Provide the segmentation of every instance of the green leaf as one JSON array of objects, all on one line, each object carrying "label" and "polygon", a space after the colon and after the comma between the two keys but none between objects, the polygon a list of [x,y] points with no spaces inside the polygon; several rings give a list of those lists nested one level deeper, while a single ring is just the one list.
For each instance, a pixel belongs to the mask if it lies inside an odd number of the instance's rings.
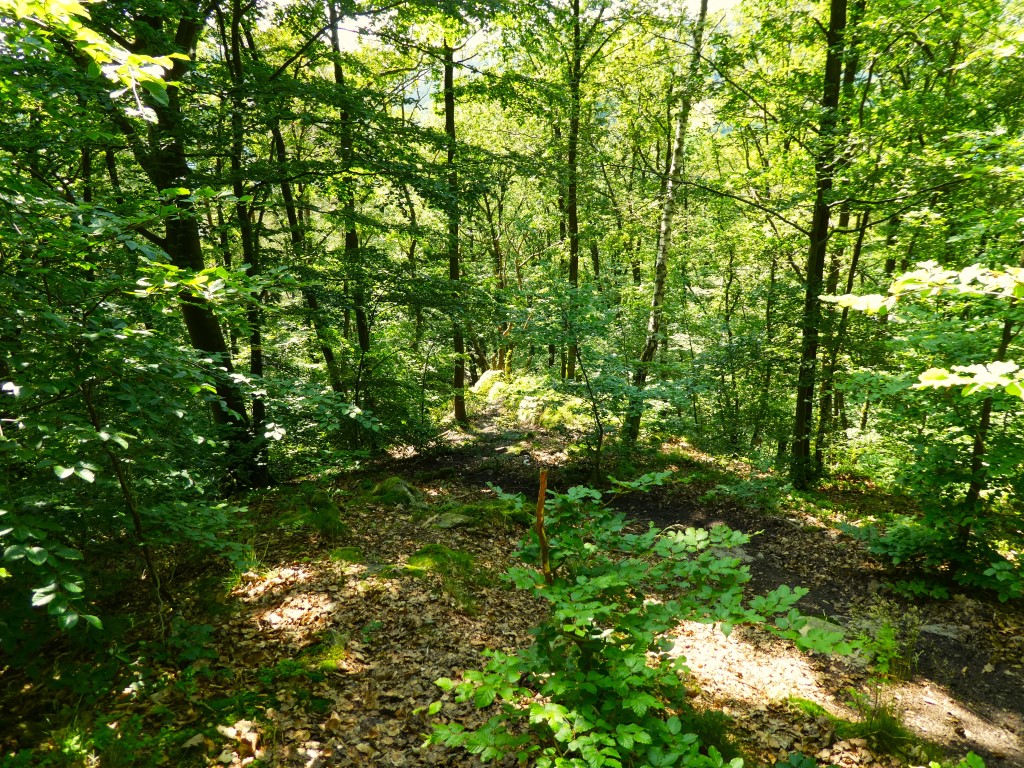
[{"label": "green leaf", "polygon": [[81,617],[84,620],[91,626],[97,629],[103,630],[103,626],[101,621],[98,617],[94,615],[82,614]]},{"label": "green leaf", "polygon": [[435,685],[447,692],[452,691],[455,687],[455,683],[449,678],[440,678],[435,681]]},{"label": "green leaf", "polygon": [[49,556],[49,552],[45,548],[39,547],[26,547],[26,558],[33,564],[39,566],[43,565],[47,560]]},{"label": "green leaf", "polygon": [[56,597],[56,592],[44,592],[37,590],[33,595],[31,603],[33,607],[41,607],[50,604]]},{"label": "green leaf", "polygon": [[57,619],[58,626],[65,631],[70,629],[77,625],[80,615],[72,611],[69,611],[58,616]]},{"label": "green leaf", "polygon": [[156,82],[146,80],[139,83],[150,95],[157,103],[163,106],[167,106],[169,102],[165,84],[161,82]]},{"label": "green leaf", "polygon": [[55,465],[54,470],[55,474],[62,480],[67,478],[74,474],[75,470],[74,468],[64,467],[59,465]]},{"label": "green leaf", "polygon": [[483,708],[491,705],[494,701],[496,697],[496,692],[490,688],[483,688],[478,690],[474,696],[474,705],[479,708]]}]

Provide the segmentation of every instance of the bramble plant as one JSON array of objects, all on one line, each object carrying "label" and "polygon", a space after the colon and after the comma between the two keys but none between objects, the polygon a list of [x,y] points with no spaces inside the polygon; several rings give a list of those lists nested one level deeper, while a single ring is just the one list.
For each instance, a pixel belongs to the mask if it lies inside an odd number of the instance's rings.
[{"label": "bramble plant", "polygon": [[[750,573],[728,550],[748,542],[748,536],[719,525],[711,530],[663,531],[651,526],[643,534],[628,531],[626,514],[609,509],[596,489],[576,487],[538,503],[536,529],[523,541],[519,554],[528,566],[511,568],[506,576],[514,585],[550,602],[550,615],[533,631],[534,644],[514,654],[488,650],[485,669],[466,671],[462,683],[442,678],[437,685],[482,708],[499,701],[501,710],[475,731],[453,722],[436,724],[428,742],[462,748],[487,761],[511,755],[542,768],[579,768],[661,766],[723,766],[726,762],[717,748],[705,744],[685,725],[693,713],[686,696],[685,659],[672,655],[672,641],[663,635],[683,621],[718,622],[727,634],[735,624],[767,624],[775,632],[815,651],[848,650],[838,634],[813,629],[801,637],[805,621],[793,607],[806,590],[783,587],[745,602],[742,593]],[[614,481],[616,493],[646,490],[663,482],[669,473],[652,473],[632,482]],[[437,714],[443,704],[435,701],[427,714]],[[738,757],[727,763],[732,766],[743,765]]]}]

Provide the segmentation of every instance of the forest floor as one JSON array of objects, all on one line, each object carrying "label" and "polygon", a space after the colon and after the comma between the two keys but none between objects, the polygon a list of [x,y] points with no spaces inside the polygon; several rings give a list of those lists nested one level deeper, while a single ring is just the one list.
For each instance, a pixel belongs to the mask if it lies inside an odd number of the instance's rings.
[{"label": "forest floor", "polygon": [[[488,715],[443,696],[433,681],[481,666],[481,650],[523,647],[543,605],[500,582],[524,529],[498,515],[488,483],[535,498],[539,467],[550,469],[549,487],[563,490],[583,479],[569,458],[564,436],[501,426],[492,417],[465,431],[450,431],[441,445],[421,455],[411,451],[342,476],[314,481],[338,503],[348,530],[327,537],[296,523],[296,509],[309,502],[310,486],[283,486],[251,499],[250,512],[259,529],[252,543],[259,562],[226,585],[201,581],[179,588],[180,604],[164,651],[144,655],[131,680],[92,703],[69,692],[58,694],[8,668],[0,679],[0,765],[95,765],[110,768],[145,765],[374,766],[401,768],[478,765],[467,754],[422,745],[432,719],[421,709],[444,697],[440,718],[473,725]],[[719,522],[755,535],[740,553],[753,574],[749,595],[786,583],[811,590],[798,606],[804,613],[870,636],[881,625],[898,628],[892,657],[907,679],[878,685],[866,658],[810,655],[758,629],[736,629],[728,638],[713,626],[685,623],[674,634],[675,650],[686,657],[697,706],[725,710],[748,765],[769,765],[797,750],[828,764],[887,768],[925,764],[940,752],[953,759],[973,750],[992,768],[1024,768],[1024,606],[962,593],[944,601],[902,599],[887,588],[891,574],[835,527],[844,509],[888,502],[867,485],[832,484],[815,504],[765,511],[714,489],[725,478],[747,478],[750,469],[679,445],[666,455],[663,467],[677,470],[672,481],[650,493],[626,497],[620,504],[640,525],[708,527]],[[882,710],[901,714],[912,734],[935,745],[931,754],[907,758],[875,753],[870,738],[842,738],[836,724]],[[472,555],[472,565],[439,562],[450,550]],[[32,757],[4,758],[20,749],[33,748]],[[381,481],[397,476],[382,492],[370,490]]]}]

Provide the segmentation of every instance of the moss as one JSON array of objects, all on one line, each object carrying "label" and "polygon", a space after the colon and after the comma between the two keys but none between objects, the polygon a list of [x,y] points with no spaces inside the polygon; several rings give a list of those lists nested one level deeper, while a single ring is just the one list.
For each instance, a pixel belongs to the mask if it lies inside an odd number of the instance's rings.
[{"label": "moss", "polygon": [[439,544],[429,544],[408,557],[407,564],[409,568],[438,573],[445,576],[466,576],[471,575],[474,569],[473,556],[469,553],[458,550],[453,550]]},{"label": "moss", "polygon": [[517,509],[504,500],[490,499],[466,503],[445,504],[430,520],[436,525],[443,528],[460,527],[474,528],[481,527],[494,527],[509,528],[517,526],[523,527],[528,526],[533,522],[532,514],[529,510]]},{"label": "moss", "polygon": [[382,570],[381,574],[391,578],[406,577],[425,578],[431,574],[439,576],[443,591],[453,597],[464,611],[471,612],[475,610],[475,601],[470,591],[470,587],[487,585],[491,582],[487,572],[477,567],[471,554],[460,550],[454,550],[439,544],[429,544],[409,556],[404,566],[389,566]]},{"label": "moss", "polygon": [[356,547],[344,547],[333,550],[330,554],[331,560],[339,562],[358,563],[362,563],[366,561],[360,548]]},{"label": "moss", "polygon": [[371,490],[370,495],[375,502],[413,508],[425,506],[418,492],[409,485],[401,477],[393,476],[380,482]]},{"label": "moss", "polygon": [[303,652],[300,657],[301,663],[308,669],[323,672],[334,671],[349,657],[348,647],[350,640],[349,634],[332,630],[325,634],[322,641]]}]

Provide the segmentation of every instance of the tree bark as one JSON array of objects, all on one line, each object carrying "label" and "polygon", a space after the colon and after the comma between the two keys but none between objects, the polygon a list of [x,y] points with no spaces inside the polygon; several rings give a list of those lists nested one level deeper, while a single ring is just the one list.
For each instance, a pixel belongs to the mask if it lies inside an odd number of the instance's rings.
[{"label": "tree bark", "polygon": [[[447,241],[449,268],[449,278],[452,284],[453,298],[458,295],[458,285],[460,278],[459,234],[460,214],[458,176],[456,162],[457,143],[455,117],[454,74],[454,50],[445,38],[443,44],[445,133],[447,141],[446,177],[448,200],[448,236]],[[453,416],[458,423],[465,424],[469,422],[465,400],[465,345],[463,324],[456,310],[453,314],[453,350],[454,354],[453,371]]]},{"label": "tree bark", "polygon": [[[184,324],[192,347],[216,362],[213,375],[217,398],[209,402],[214,422],[223,428],[229,445],[228,471],[235,483],[245,486],[255,472],[248,444],[251,439],[244,397],[230,375],[233,371],[231,355],[219,322],[206,300],[183,290],[179,295],[179,305]],[[193,65],[192,58],[176,59],[167,76],[167,104],[150,104],[156,118],[144,142],[131,123],[115,115],[115,119],[125,135],[137,162],[156,189],[192,188],[192,177],[186,147],[188,137],[177,83],[185,80]],[[165,235],[162,245],[173,265],[179,268],[198,272],[205,268],[198,218],[192,201],[186,195],[178,195],[172,200],[176,213],[165,218]],[[179,50],[192,54],[206,20],[197,5],[186,10],[176,25],[173,40]],[[148,39],[163,40],[162,28],[167,22],[151,18],[147,35]],[[164,56],[168,51],[160,44],[161,50],[148,51],[144,45],[138,52]]]},{"label": "tree bark", "polygon": [[578,302],[579,268],[578,168],[578,154],[580,126],[582,65],[582,46],[580,12],[580,0],[572,0],[572,34],[569,87],[569,121],[567,155],[566,211],[569,246],[569,270],[568,279],[570,292],[568,318],[569,345],[566,357],[565,379],[575,380],[578,345],[575,324],[575,312]]},{"label": "tree bark", "polygon": [[[244,67],[241,54],[242,46],[242,5],[240,0],[232,0],[232,13],[230,29],[230,55],[228,60],[232,86],[230,97],[231,107],[231,128],[230,163],[236,218],[240,233],[243,259],[249,265],[247,273],[251,278],[260,274],[260,256],[253,224],[252,207],[244,199],[248,192],[244,185],[242,160],[245,140],[244,121]],[[272,482],[269,466],[269,445],[264,435],[266,430],[266,403],[260,395],[251,397],[252,421],[252,439],[247,447],[251,458],[251,473],[248,485],[258,488],[268,487]],[[250,373],[259,380],[264,376],[264,361],[262,343],[263,312],[260,295],[255,295],[246,316],[250,329]]]},{"label": "tree bark", "polygon": [[829,22],[826,37],[827,47],[819,138],[820,146],[815,161],[816,192],[809,238],[810,242],[805,271],[806,289],[801,323],[802,331],[790,473],[792,484],[799,489],[807,489],[814,483],[818,470],[813,465],[811,451],[815,383],[821,319],[820,295],[822,291],[827,247],[830,234],[830,198],[834,183],[839,102],[841,89],[843,54],[843,36],[846,28],[847,0],[831,0]]},{"label": "tree bark", "polygon": [[647,382],[649,366],[657,351],[662,327],[667,277],[667,259],[676,205],[676,192],[681,183],[682,166],[684,161],[684,142],[693,101],[698,89],[697,77],[699,72],[704,30],[708,4],[707,0],[701,0],[699,15],[693,33],[693,47],[676,123],[668,177],[665,186],[658,238],[654,286],[647,326],[646,339],[632,381],[634,391],[629,400],[622,434],[623,440],[631,444],[638,439],[643,410],[642,392]]},{"label": "tree bark", "polygon": [[[354,159],[354,149],[351,123],[347,109],[343,105],[339,110],[341,157],[348,187],[342,194],[342,199],[346,226],[344,240],[344,252],[347,266],[351,271],[351,296],[355,311],[356,331],[358,345],[363,359],[371,350],[371,336],[365,296],[365,279],[356,221],[355,192],[353,188],[354,180],[350,173]],[[327,0],[330,25],[334,80],[339,89],[345,87],[345,78],[341,63],[341,50],[338,26],[340,21],[335,0]]]}]

